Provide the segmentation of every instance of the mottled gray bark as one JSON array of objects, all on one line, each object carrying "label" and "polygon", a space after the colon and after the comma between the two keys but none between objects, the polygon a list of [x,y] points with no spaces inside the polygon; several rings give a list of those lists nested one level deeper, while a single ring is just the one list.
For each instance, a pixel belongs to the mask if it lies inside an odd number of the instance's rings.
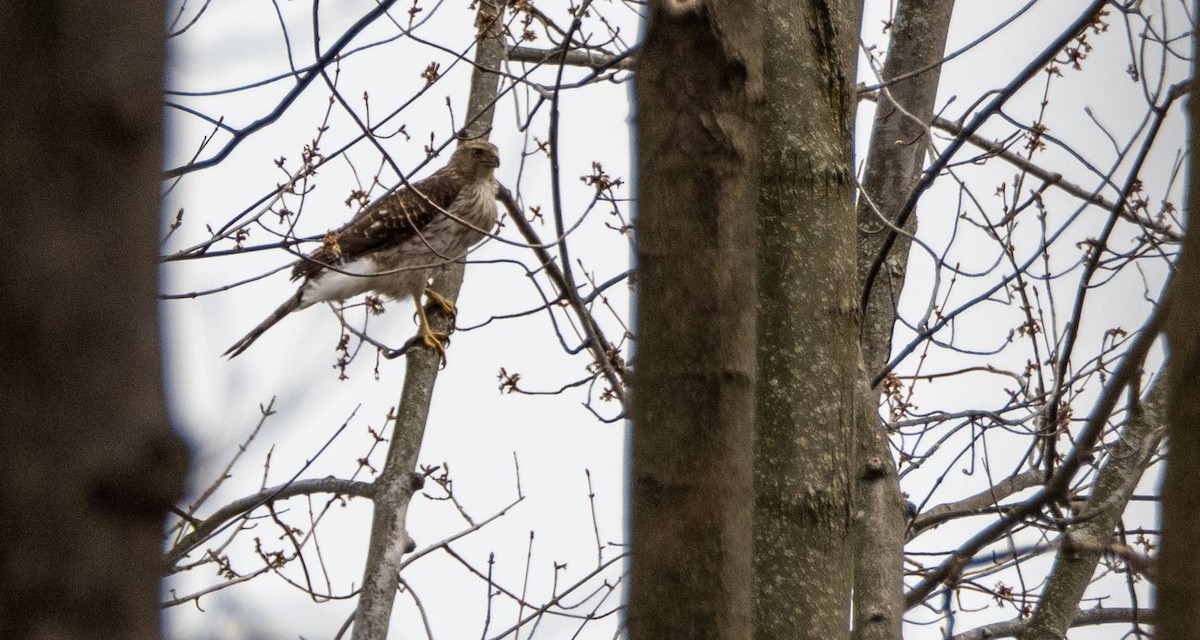
[{"label": "mottled gray bark", "polygon": [[850,541],[855,423],[863,418],[863,375],[858,339],[852,129],[855,102],[854,84],[860,10],[858,1],[807,3],[765,0],[765,109],[759,136],[762,162],[758,228],[759,328],[754,540],[755,638],[847,638],[853,557]]},{"label": "mottled gray bark", "polygon": [[162,393],[156,304],[164,8],[159,2],[119,0],[100,4],[82,2],[0,3],[0,70],[5,96],[0,101],[0,212],[6,241],[0,255],[0,294],[5,302],[0,318],[0,413],[3,417],[0,464],[0,638],[95,638],[150,639],[160,637],[159,598],[163,518],[181,491],[186,471],[187,452],[168,424]]},{"label": "mottled gray bark", "polygon": [[1080,602],[1093,577],[1098,563],[1111,541],[1115,529],[1164,432],[1164,410],[1166,385],[1161,380],[1145,401],[1128,420],[1100,469],[1088,500],[1075,512],[1074,522],[1060,538],[1054,566],[1037,606],[1020,636],[1024,640],[1060,640],[1078,616]]},{"label": "mottled gray bark", "polygon": [[[920,177],[930,142],[928,124],[933,118],[940,68],[954,3],[950,0],[903,0],[896,5],[889,50],[881,74],[885,86],[879,90],[878,105],[858,207],[858,283],[861,288],[876,256],[881,250],[888,231]],[[864,419],[859,420],[854,560],[854,637],[858,640],[899,640],[901,632],[904,548],[906,524],[905,505],[885,431],[874,415],[875,398],[865,395]],[[902,236],[893,247],[863,309],[861,344],[868,373],[881,370],[889,359],[897,304],[906,273],[910,241]],[[916,220],[911,217],[905,231],[915,232]]]},{"label": "mottled gray bark", "polygon": [[[405,377],[392,438],[382,472],[374,484],[373,521],[366,565],[352,636],[354,640],[382,640],[386,638],[399,578],[399,568],[403,555],[414,547],[406,528],[406,514],[412,495],[420,485],[413,473],[417,463],[433,391],[440,365],[440,355],[433,350],[419,347],[410,350],[406,356]],[[482,0],[477,13],[478,43],[468,105],[468,122],[465,132],[467,138],[485,137],[491,128],[493,110],[490,106],[496,97],[498,76],[487,69],[499,69],[504,50],[500,27],[504,0]],[[457,300],[464,272],[464,264],[447,265],[433,280],[432,288],[451,301]],[[430,323],[436,331],[449,331],[450,321],[439,312],[430,312]]]},{"label": "mottled gray bark", "polygon": [[[1168,428],[1169,448],[1163,488],[1162,545],[1158,560],[1159,572],[1156,595],[1159,618],[1157,633],[1158,640],[1176,640],[1200,638],[1200,562],[1200,511],[1195,504],[1197,488],[1200,484],[1200,403],[1197,399],[1196,384],[1200,377],[1200,261],[1200,236],[1197,232],[1194,208],[1200,201],[1200,172],[1194,159],[1189,169],[1189,228],[1174,278],[1170,312],[1166,328],[1171,355],[1168,372]],[[1189,103],[1191,158],[1200,158],[1200,75],[1193,75]],[[1194,52],[1200,52],[1200,39],[1194,39]]]},{"label": "mottled gray bark", "polygon": [[732,0],[687,3],[661,0],[650,4],[649,23],[635,78],[638,163],[637,180],[638,348],[632,407],[634,422],[632,461],[632,573],[628,611],[629,636],[635,640],[670,638],[743,640],[751,636],[752,572],[751,555],[755,364],[755,221],[758,155],[754,121],[762,85],[760,23],[754,3]]}]

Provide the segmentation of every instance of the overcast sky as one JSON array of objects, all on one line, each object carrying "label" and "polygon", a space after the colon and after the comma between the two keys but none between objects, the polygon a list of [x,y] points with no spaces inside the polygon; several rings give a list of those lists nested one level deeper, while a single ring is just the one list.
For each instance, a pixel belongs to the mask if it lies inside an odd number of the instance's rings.
[{"label": "overcast sky", "polygon": [[[476,521],[493,515],[517,498],[516,460],[525,499],[504,517],[455,545],[456,551],[483,572],[494,552],[494,581],[519,593],[534,530],[527,591],[532,602],[549,600],[559,562],[558,585],[573,583],[597,566],[596,535],[605,544],[603,559],[615,558],[626,540],[624,488],[627,424],[599,422],[583,404],[588,398],[605,418],[618,410],[598,400],[601,388],[572,388],[555,397],[501,394],[498,371],[519,372],[523,389],[552,390],[586,375],[587,356],[565,354],[546,313],[487,323],[493,317],[534,309],[542,300],[523,268],[533,259],[510,224],[499,233],[514,244],[488,242],[472,255],[459,301],[459,327],[480,327],[455,333],[436,387],[421,457],[422,464],[450,464],[457,498]],[[303,477],[370,475],[358,467],[399,396],[404,360],[378,362],[366,347],[340,378],[335,366],[339,328],[333,312],[319,305],[287,318],[233,362],[218,356],[295,290],[283,272],[222,293],[163,303],[168,387],[173,418],[193,445],[196,492],[208,485],[258,423],[262,404],[276,408],[208,508],[291,478],[307,464]],[[414,35],[445,50],[405,38],[356,53],[342,63],[337,85],[357,113],[378,119],[426,86],[420,73],[437,62],[443,77],[400,113],[387,131],[405,130],[380,141],[404,172],[419,180],[445,161],[446,154],[412,173],[425,159],[424,144],[446,142],[464,114],[469,66],[453,60],[471,44],[473,11],[456,0],[423,4]],[[280,2],[286,41],[275,8],[266,3],[213,3],[190,29],[172,40],[168,89],[198,93],[242,86],[309,64],[314,59],[311,5]],[[630,268],[630,239],[610,228],[623,222],[604,205],[588,209],[595,191],[581,180],[599,161],[610,176],[631,181],[628,84],[606,83],[562,93],[561,170],[566,223],[584,219],[570,239],[572,256],[600,283]],[[164,226],[183,208],[183,224],[163,246],[164,255],[194,245],[288,179],[325,118],[329,92],[318,79],[278,122],[245,140],[216,168],[188,175],[165,195]],[[267,576],[216,594],[166,612],[173,638],[332,637],[353,608],[354,599],[320,604],[277,577]],[[1129,55],[1123,27],[1116,21],[1101,37],[1083,71],[1052,83],[1052,131],[1100,167],[1116,158],[1108,140],[1082,111],[1087,106],[1118,139],[1129,136],[1145,110],[1140,90],[1123,72]],[[938,104],[946,118],[958,118],[983,92],[1004,84],[1087,3],[1080,0],[1039,3],[1007,29],[944,66]],[[521,87],[499,102],[492,138],[502,153],[498,179],[519,192],[524,206],[550,210],[549,168],[535,146],[546,139],[548,107],[542,106],[525,133],[518,124],[537,94]],[[445,554],[432,554],[406,570],[439,638],[478,637],[488,611],[485,587]],[[299,213],[298,235],[315,235],[339,226],[356,211],[344,203],[356,188],[383,193],[369,182],[380,170],[379,151],[362,142],[317,172],[303,198],[289,195],[286,205]],[[332,593],[346,595],[360,582],[370,520],[369,503],[334,504],[319,527],[320,549]],[[162,268],[163,293],[178,294],[217,288],[287,265],[293,258],[279,250],[173,263]],[[168,95],[169,100],[242,127],[268,111],[291,86],[286,79],[254,89],[209,96]],[[417,498],[409,512],[409,530],[421,548],[461,531],[466,524],[450,502]],[[947,49],[956,50],[996,26],[1024,2],[959,2]],[[922,202],[919,234],[938,252],[948,243],[959,204],[956,189],[939,187]],[[1106,291],[1113,312],[1087,321],[1135,329],[1147,311],[1141,277],[1129,272]],[[185,164],[214,125],[169,107],[167,167]],[[374,3],[358,0],[320,5],[321,49],[325,49]],[[369,322],[372,337],[396,347],[414,333],[411,304],[402,301]],[[623,284],[609,289],[597,315],[609,337],[619,340],[629,319],[629,291]],[[261,535],[264,548],[286,549],[275,525],[264,522],[229,549],[236,570],[254,569],[253,539]],[[918,315],[931,297],[930,259],[914,250],[914,274],[902,308]],[[359,133],[355,123],[335,104],[320,142],[321,153],[330,154]],[[638,16],[621,2],[596,2],[596,8],[629,44],[637,40]],[[397,598],[392,637],[419,638],[424,634],[410,598]],[[867,2],[864,43],[886,49],[885,2]],[[210,566],[169,580],[168,587],[181,596],[218,583]],[[1034,81],[1005,112],[1028,123],[1042,99],[1043,83]],[[971,173],[984,197],[1016,171],[994,162]],[[1050,151],[1053,169],[1093,189],[1097,180],[1066,154]],[[951,385],[921,391],[924,408],[952,406],[961,390]],[[395,36],[398,26],[382,20],[356,39],[350,49]],[[497,598],[491,611],[493,632],[509,627],[518,611]],[[578,620],[543,621],[540,637],[571,637]],[[617,618],[587,625],[580,638],[612,638]],[[1160,198],[1174,155],[1166,148],[1152,175]],[[936,489],[931,505],[974,492],[966,483]],[[859,113],[859,163],[873,111],[866,101]],[[963,262],[985,259],[994,248],[968,245],[956,251]],[[306,504],[293,499],[287,517],[308,529]],[[1070,215],[1071,200],[1051,193],[1052,215]],[[994,340],[1000,319],[978,325],[981,343]],[[265,230],[252,227],[247,246],[271,241]],[[1009,128],[1002,121],[984,128],[985,135],[1005,136]],[[590,470],[598,528],[594,531],[586,470]],[[199,156],[207,157],[228,138],[220,134]],[[393,15],[406,25],[408,4],[400,1]],[[560,326],[570,347],[579,343],[568,323]],[[379,180],[389,187],[400,180],[385,167]],[[954,299],[967,300],[974,284],[962,283]],[[912,628],[912,637],[935,637],[935,628]],[[1001,397],[1001,388],[974,388],[972,393]],[[1182,141],[1182,121],[1174,118],[1170,135]],[[537,5],[567,25],[563,10]],[[378,468],[385,450],[379,446],[368,459]],[[1094,226],[1083,222],[1074,232],[1082,240]],[[619,564],[604,575],[613,583],[622,576]],[[860,80],[874,82],[867,65],[860,64]],[[552,72],[539,72],[534,79],[551,85]],[[627,222],[632,208],[623,202],[619,211]],[[568,69],[567,83],[587,73]],[[1012,611],[995,610],[995,619],[1011,618]],[[926,366],[944,367],[935,353]],[[628,183],[617,196],[633,197]],[[346,316],[360,323],[359,307]],[[600,610],[613,609],[616,594]]]}]

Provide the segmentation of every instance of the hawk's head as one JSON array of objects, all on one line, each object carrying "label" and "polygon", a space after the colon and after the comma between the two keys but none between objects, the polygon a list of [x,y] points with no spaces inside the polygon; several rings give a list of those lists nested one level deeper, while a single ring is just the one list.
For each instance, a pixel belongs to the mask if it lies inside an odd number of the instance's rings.
[{"label": "hawk's head", "polygon": [[475,180],[488,178],[492,177],[493,172],[500,164],[498,149],[495,145],[484,140],[471,140],[464,143],[455,150],[448,165],[462,175]]}]

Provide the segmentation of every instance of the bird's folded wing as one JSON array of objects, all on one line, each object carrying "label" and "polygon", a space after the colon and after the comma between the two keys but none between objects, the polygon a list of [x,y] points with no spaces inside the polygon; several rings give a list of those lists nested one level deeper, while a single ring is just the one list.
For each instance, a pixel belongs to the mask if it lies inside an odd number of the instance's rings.
[{"label": "bird's folded wing", "polygon": [[445,214],[463,186],[463,182],[454,171],[443,169],[425,179],[398,190],[376,203],[367,211],[333,234],[324,244],[294,266],[292,280],[313,276],[327,264],[341,264],[379,249],[395,246],[416,235],[428,224]]}]

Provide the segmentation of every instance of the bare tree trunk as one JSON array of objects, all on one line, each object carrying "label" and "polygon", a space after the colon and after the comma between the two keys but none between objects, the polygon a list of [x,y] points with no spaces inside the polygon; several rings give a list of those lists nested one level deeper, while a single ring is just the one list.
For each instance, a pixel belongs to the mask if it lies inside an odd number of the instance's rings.
[{"label": "bare tree trunk", "polygon": [[762,167],[758,227],[759,329],[754,541],[755,597],[755,637],[765,640],[780,638],[847,638],[853,559],[850,541],[855,424],[862,418],[863,374],[858,340],[852,135],[855,67],[860,13],[859,2],[801,3],[765,0],[765,110],[760,132]]},{"label": "bare tree trunk", "polygon": [[[954,4],[952,0],[901,0],[897,5],[891,32],[891,42],[881,75],[886,85],[878,91],[878,102],[862,187],[867,197],[860,197],[858,207],[859,242],[858,247],[858,273],[861,286],[889,231],[888,223],[894,220],[920,178],[931,143],[929,133],[940,76],[940,67]],[[883,270],[874,285],[863,311],[863,350],[868,372],[872,374],[881,370],[889,360],[896,307],[904,282],[911,241],[901,235],[890,251]],[[906,231],[915,232],[915,219],[910,218]]]},{"label": "bare tree trunk", "polygon": [[78,2],[0,3],[0,56],[5,96],[0,102],[0,204],[5,226],[5,244],[0,256],[0,286],[6,305],[0,317],[0,383],[4,429],[0,452],[0,638],[158,638],[163,517],[182,489],[188,454],[168,424],[161,390],[156,295],[164,15],[162,3],[121,0],[100,4]]},{"label": "bare tree trunk", "polygon": [[[881,75],[886,86],[879,90],[878,104],[858,209],[858,281],[861,288],[890,228],[886,221],[894,220],[920,177],[930,142],[929,132],[940,78],[940,67],[954,4],[952,0],[903,0],[897,4],[888,54]],[[860,420],[857,501],[855,525],[854,636],[858,640],[899,640],[901,632],[904,548],[906,527],[905,506],[887,437],[875,416],[875,397],[865,396],[864,419]],[[861,343],[868,374],[873,374],[885,366],[889,358],[897,304],[906,273],[910,241],[902,236],[890,251],[883,272],[864,303]],[[915,218],[911,218],[906,230],[915,231]]]},{"label": "bare tree trunk", "polygon": [[[1195,208],[1200,201],[1200,174],[1195,159],[1200,157],[1200,77],[1194,74],[1191,83],[1192,96],[1189,100],[1191,166],[1189,192],[1189,227],[1175,275],[1166,330],[1171,354],[1168,377],[1168,427],[1169,447],[1166,472],[1163,484],[1162,546],[1158,561],[1159,572],[1156,593],[1158,617],[1157,637],[1161,640],[1177,640],[1200,637],[1200,570],[1200,510],[1195,507],[1196,488],[1200,485],[1200,403],[1196,398],[1196,381],[1200,379],[1200,284],[1200,235],[1196,230]],[[1193,38],[1194,52],[1200,53],[1200,40]]]},{"label": "bare tree trunk", "polygon": [[633,397],[632,506],[632,572],[628,624],[632,639],[717,638],[740,640],[751,637],[752,574],[751,551],[755,365],[755,221],[758,157],[754,121],[762,89],[760,25],[755,5],[737,0],[685,3],[652,1],[636,78],[638,169],[637,261],[638,265],[637,368]]},{"label": "bare tree trunk", "polygon": [[[414,475],[440,362],[440,355],[431,349],[415,348],[406,355],[405,377],[389,451],[374,492],[372,529],[362,587],[356,612],[353,640],[382,640],[386,638],[399,579],[399,568],[404,554],[412,550],[413,543],[407,532],[406,513],[413,494],[421,485],[421,479]],[[499,75],[489,70],[498,70],[503,57],[502,22],[505,0],[483,0],[479,5],[476,21],[478,42],[468,106],[468,124],[465,129],[466,138],[486,137],[490,131]],[[464,263],[448,264],[433,280],[431,288],[452,301],[457,300],[464,273]],[[430,321],[435,331],[449,331],[449,322],[441,313],[430,313]]]}]

